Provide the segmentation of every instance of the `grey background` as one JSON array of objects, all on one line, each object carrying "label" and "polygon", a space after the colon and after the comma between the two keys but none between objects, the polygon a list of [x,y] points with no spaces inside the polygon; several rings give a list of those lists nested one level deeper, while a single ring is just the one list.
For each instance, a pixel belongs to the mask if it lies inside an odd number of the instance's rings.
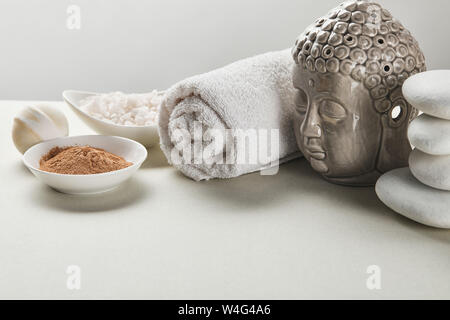
[{"label": "grey background", "polygon": [[[140,0],[0,0],[0,99],[13,100],[59,100],[63,89],[77,89],[104,92],[115,90],[130,92],[145,92],[155,88],[164,89],[183,78],[219,67],[238,59],[272,50],[290,47],[307,25],[341,2],[334,0],[310,1],[306,0]],[[410,29],[419,41],[426,56],[430,69],[449,68],[447,33],[449,29],[448,10],[450,4],[449,0],[385,0],[380,2]],[[66,27],[67,7],[76,3],[81,9],[81,30],[70,30]]]}]

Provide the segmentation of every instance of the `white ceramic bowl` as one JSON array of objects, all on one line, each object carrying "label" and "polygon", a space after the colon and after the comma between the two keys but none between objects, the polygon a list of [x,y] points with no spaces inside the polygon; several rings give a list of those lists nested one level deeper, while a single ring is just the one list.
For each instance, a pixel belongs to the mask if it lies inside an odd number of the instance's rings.
[{"label": "white ceramic bowl", "polygon": [[[71,194],[87,194],[104,192],[113,189],[133,175],[141,166],[147,156],[147,151],[145,147],[136,141],[121,137],[93,135],[80,136],[57,138],[40,143],[27,150],[23,157],[23,162],[28,168],[40,181],[61,192]],[[105,173],[86,175],[73,175],[52,173],[40,170],[39,161],[52,147],[77,146],[75,145],[96,147],[122,157],[129,162],[134,164],[124,169]]]},{"label": "white ceramic bowl", "polygon": [[120,125],[104,121],[91,116],[80,109],[80,101],[89,96],[96,95],[99,93],[70,90],[65,90],[62,95],[65,101],[80,118],[92,129],[98,133],[104,135],[119,136],[128,138],[139,142],[145,146],[150,147],[159,143],[159,136],[156,124],[149,126],[134,126]]}]

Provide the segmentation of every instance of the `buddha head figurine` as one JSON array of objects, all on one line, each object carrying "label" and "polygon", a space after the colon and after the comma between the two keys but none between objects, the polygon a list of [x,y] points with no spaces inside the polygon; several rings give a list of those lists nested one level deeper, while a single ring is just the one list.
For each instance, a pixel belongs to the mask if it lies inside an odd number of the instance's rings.
[{"label": "buddha head figurine", "polygon": [[343,3],[313,24],[298,38],[292,52],[296,65],[294,69],[293,80],[296,91],[296,108],[294,125],[298,146],[313,168],[331,182],[339,184],[357,186],[372,186],[382,173],[397,168],[407,166],[411,147],[407,138],[407,129],[410,122],[418,113],[403,97],[401,89],[403,82],[410,76],[426,70],[425,60],[417,42],[405,28],[377,3],[356,0]]}]

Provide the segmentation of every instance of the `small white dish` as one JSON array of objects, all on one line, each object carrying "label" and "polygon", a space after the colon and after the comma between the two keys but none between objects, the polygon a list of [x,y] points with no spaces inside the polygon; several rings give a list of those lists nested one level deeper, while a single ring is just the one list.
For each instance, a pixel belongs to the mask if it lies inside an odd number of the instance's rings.
[{"label": "small white dish", "polygon": [[98,119],[84,112],[80,107],[81,100],[93,95],[98,95],[98,93],[72,90],[65,90],[62,95],[64,100],[81,119],[92,129],[98,133],[104,135],[119,136],[131,139],[139,142],[145,146],[150,147],[159,143],[159,135],[157,125],[145,126],[134,126],[120,125]]},{"label": "small white dish", "polygon": [[[137,142],[123,137],[92,135],[80,136],[58,138],[42,142],[28,149],[23,156],[23,161],[26,167],[42,182],[63,193],[74,194],[88,194],[104,192],[113,189],[133,175],[140,167],[147,157],[147,151],[145,147]],[[103,149],[109,152],[122,157],[129,162],[134,164],[124,169],[99,174],[81,175],[58,174],[40,170],[39,162],[43,155],[47,154],[53,147],[78,146],[87,146],[85,145]]]}]

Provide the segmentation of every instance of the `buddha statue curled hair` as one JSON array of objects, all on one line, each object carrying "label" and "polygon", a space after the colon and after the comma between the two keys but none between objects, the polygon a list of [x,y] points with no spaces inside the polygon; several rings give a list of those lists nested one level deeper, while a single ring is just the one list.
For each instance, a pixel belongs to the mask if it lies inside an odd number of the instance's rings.
[{"label": "buddha statue curled hair", "polygon": [[381,174],[395,168],[407,166],[411,148],[407,138],[407,128],[410,121],[416,117],[418,113],[403,97],[401,89],[403,82],[409,77],[417,73],[426,71],[425,59],[416,40],[412,36],[388,11],[375,2],[353,0],[344,3],[332,10],[325,16],[316,20],[297,40],[292,51],[296,66],[294,70],[294,85],[297,90],[296,102],[295,129],[299,147],[314,169],[323,175],[328,181],[348,185],[373,185]]}]

